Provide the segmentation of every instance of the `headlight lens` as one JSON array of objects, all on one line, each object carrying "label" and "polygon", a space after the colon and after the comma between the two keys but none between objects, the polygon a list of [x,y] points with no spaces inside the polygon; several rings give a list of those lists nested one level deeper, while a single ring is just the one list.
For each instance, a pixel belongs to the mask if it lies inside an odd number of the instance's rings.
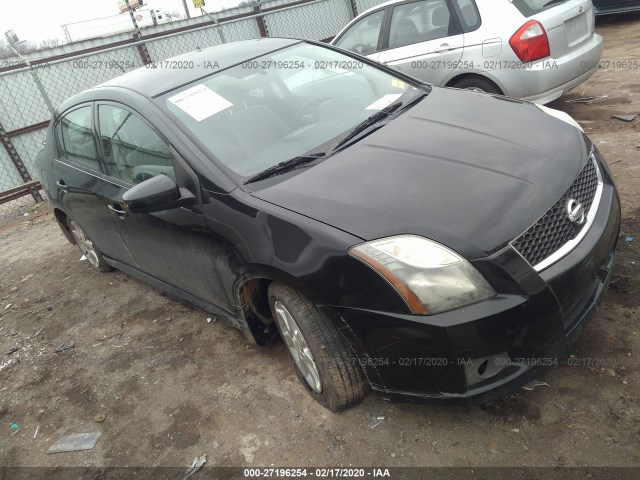
[{"label": "headlight lens", "polygon": [[401,235],[377,240],[354,246],[349,249],[349,254],[365,263],[382,276],[393,286],[404,299],[414,314],[423,314],[427,315],[439,313],[481,301],[493,297],[496,293],[479,272],[465,259],[447,247],[423,237],[412,235]]}]

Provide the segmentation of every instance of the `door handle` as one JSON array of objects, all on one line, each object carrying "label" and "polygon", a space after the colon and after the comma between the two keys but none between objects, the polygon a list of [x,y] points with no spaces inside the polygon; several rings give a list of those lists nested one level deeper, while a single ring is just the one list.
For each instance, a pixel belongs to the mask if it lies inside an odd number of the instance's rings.
[{"label": "door handle", "polygon": [[435,50],[436,53],[440,53],[452,50],[453,48],[450,44],[446,43],[441,45]]},{"label": "door handle", "polygon": [[116,204],[110,204],[108,205],[108,209],[113,212],[120,218],[124,220],[128,215],[128,212],[122,208],[120,204],[114,203]]},{"label": "door handle", "polygon": [[58,189],[66,193],[69,192],[69,188],[65,183],[63,180],[58,180],[56,183]]}]

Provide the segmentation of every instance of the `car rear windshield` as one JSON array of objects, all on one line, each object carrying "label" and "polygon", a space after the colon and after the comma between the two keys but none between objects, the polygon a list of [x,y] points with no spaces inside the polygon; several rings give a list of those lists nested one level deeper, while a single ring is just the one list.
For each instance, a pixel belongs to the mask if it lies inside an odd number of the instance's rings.
[{"label": "car rear windshield", "polygon": [[564,3],[568,2],[570,0],[511,0],[514,5],[525,17],[529,17],[548,9],[552,8]]}]

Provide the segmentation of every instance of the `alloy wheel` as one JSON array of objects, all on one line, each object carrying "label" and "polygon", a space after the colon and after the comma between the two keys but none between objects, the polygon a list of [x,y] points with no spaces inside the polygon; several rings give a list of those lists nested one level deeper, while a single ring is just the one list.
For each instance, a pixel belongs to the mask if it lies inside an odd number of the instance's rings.
[{"label": "alloy wheel", "polygon": [[276,315],[276,319],[280,328],[282,336],[297,366],[308,384],[315,392],[322,393],[322,385],[317,367],[306,341],[292,316],[285,306],[281,302],[276,300],[274,304],[274,308]]},{"label": "alloy wheel", "polygon": [[99,260],[98,255],[92,242],[86,235],[84,232],[73,219],[69,223],[70,230],[78,246],[91,265],[95,268],[99,268]]}]

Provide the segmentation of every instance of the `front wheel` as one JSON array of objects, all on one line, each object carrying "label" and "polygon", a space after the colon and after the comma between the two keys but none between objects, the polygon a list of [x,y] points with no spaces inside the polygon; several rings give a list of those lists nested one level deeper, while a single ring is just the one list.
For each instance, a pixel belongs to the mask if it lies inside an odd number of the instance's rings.
[{"label": "front wheel", "polygon": [[107,264],[102,253],[93,243],[77,223],[75,220],[69,219],[68,224],[69,229],[77,245],[80,249],[85,257],[92,267],[101,272],[108,272],[114,270],[111,266]]},{"label": "front wheel", "polygon": [[358,363],[347,343],[330,321],[312,302],[292,288],[279,283],[272,283],[269,287],[269,300],[273,316],[283,339],[288,348],[295,365],[297,375],[309,392],[320,404],[333,411],[343,410],[360,402],[367,393],[368,384]]}]

